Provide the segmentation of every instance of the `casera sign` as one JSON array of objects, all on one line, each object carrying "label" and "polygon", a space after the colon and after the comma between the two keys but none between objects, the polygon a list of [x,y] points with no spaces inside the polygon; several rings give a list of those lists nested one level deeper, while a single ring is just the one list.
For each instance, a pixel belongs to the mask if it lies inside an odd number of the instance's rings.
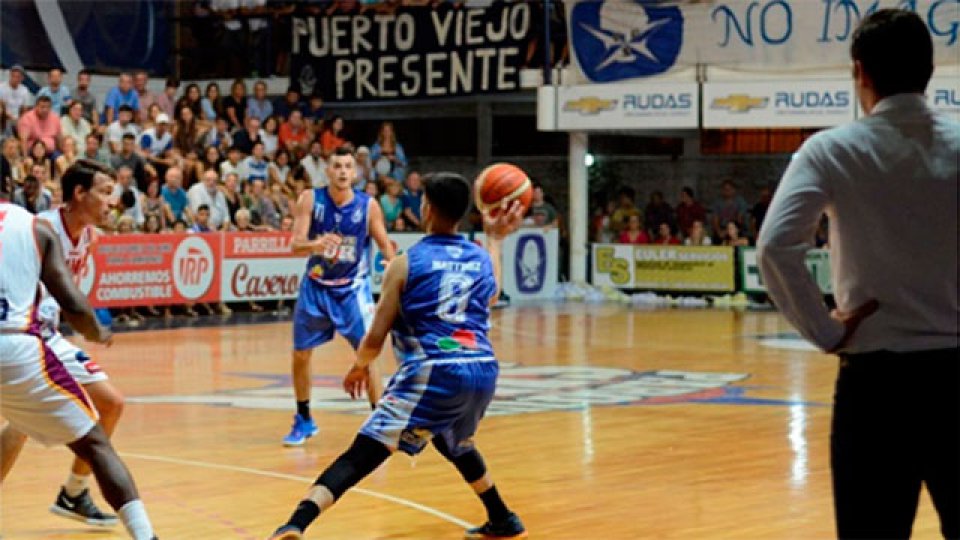
[{"label": "casera sign", "polygon": [[288,233],[275,232],[255,233],[234,233],[224,233],[224,253],[221,277],[222,300],[227,301],[250,301],[284,299],[293,299],[297,297],[301,280],[306,266],[306,257],[293,255],[291,251],[292,236]]}]

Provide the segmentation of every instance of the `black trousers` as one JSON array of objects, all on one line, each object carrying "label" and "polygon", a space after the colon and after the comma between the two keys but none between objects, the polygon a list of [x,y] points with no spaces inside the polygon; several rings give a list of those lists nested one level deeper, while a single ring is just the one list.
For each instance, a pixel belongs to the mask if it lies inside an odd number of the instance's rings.
[{"label": "black trousers", "polygon": [[947,538],[960,538],[960,348],[903,353],[879,352],[841,356],[835,396],[831,440],[831,460],[837,531],[839,538],[906,538],[910,536],[917,509],[921,486],[926,485],[940,518],[942,535]]}]

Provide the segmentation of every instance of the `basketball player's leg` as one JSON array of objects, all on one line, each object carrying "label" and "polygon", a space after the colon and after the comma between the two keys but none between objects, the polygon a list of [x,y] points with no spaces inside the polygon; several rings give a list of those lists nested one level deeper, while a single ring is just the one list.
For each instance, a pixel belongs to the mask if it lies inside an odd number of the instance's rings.
[{"label": "basketball player's leg", "polygon": [[7,421],[0,432],[0,485],[3,482],[15,463],[27,439],[27,435],[19,430],[9,422]]},{"label": "basketball player's leg", "polygon": [[[340,294],[336,298],[339,309],[334,315],[333,319],[339,332],[351,345],[356,350],[372,323],[376,305],[368,282],[364,283],[355,289],[348,289]],[[372,410],[376,405],[383,393],[383,387],[382,376],[378,360],[374,360],[368,367],[370,375],[367,395]]]},{"label": "basketball player's leg", "polygon": [[321,286],[306,278],[301,285],[300,292],[294,312],[293,323],[293,348],[291,369],[296,403],[296,409],[291,430],[283,440],[284,446],[299,446],[305,443],[306,439],[313,436],[318,432],[318,428],[312,418],[309,405],[312,388],[311,373],[311,363],[312,349],[333,339],[334,335],[334,326],[327,315],[326,299]]}]

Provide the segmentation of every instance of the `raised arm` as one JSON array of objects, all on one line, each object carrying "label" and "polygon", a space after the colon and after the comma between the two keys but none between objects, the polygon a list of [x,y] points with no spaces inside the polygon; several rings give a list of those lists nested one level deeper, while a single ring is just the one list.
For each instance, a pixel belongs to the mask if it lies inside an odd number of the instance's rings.
[{"label": "raised arm", "polygon": [[519,229],[523,216],[523,208],[517,200],[509,204],[505,203],[501,206],[501,211],[495,218],[486,213],[483,217],[484,221],[484,230],[486,237],[486,247],[490,257],[497,288],[495,293],[489,302],[491,306],[497,302],[502,288],[502,242],[505,237]]}]

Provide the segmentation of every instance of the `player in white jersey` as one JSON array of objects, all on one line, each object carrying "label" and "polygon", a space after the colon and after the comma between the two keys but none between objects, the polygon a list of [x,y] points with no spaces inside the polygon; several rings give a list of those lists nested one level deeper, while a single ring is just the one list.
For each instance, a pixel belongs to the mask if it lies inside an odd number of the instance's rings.
[{"label": "player in white jersey", "polygon": [[[61,313],[85,339],[110,345],[111,332],[99,325],[89,305],[74,283],[67,268],[56,236],[45,223],[21,208],[7,203],[0,203],[0,416],[8,420],[12,426],[45,444],[66,444],[76,455],[92,465],[105,498],[118,512],[131,537],[137,540],[155,539],[151,525],[132,478],[113,448],[102,427],[97,424],[97,412],[87,394],[44,341],[39,311],[43,283],[62,308]],[[11,461],[0,473],[0,483],[12,465]]]},{"label": "player in white jersey", "polygon": [[[38,216],[48,222],[59,239],[66,262],[75,282],[78,283],[95,240],[96,226],[105,222],[109,212],[109,200],[112,195],[113,183],[109,170],[94,162],[80,160],[66,171],[61,179],[64,201],[63,207],[42,213]],[[107,379],[107,375],[87,353],[69,341],[58,331],[59,319],[59,307],[54,299],[46,294],[40,305],[40,316],[42,333],[47,345],[56,355],[73,378],[84,387],[100,414],[100,423],[107,434],[111,436],[122,412],[123,397]],[[95,526],[108,527],[116,525],[118,517],[101,511],[92,500],[89,489],[91,470],[89,465],[77,458],[50,511],[55,514]],[[0,437],[3,448],[11,450],[0,457],[0,470],[6,470],[26,439],[26,435],[7,426]],[[15,445],[19,437],[20,446]]]}]

